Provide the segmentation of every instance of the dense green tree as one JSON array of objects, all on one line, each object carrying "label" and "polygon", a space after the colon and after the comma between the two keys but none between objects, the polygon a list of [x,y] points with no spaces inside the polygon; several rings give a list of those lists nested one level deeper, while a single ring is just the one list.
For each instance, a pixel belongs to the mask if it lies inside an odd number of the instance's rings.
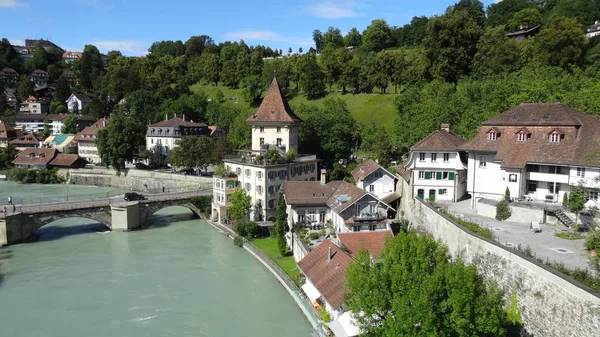
[{"label": "dense green tree", "polygon": [[0,41],[0,69],[7,67],[12,68],[19,73],[23,71],[23,63],[18,54],[15,50],[7,38],[2,38]]},{"label": "dense green tree", "polygon": [[581,184],[574,186],[572,186],[569,194],[568,203],[568,208],[571,212],[575,213],[575,224],[576,226],[579,216],[579,212],[583,209],[586,202],[586,192],[585,187]]},{"label": "dense green tree", "polygon": [[455,82],[462,76],[469,75],[472,60],[476,52],[476,45],[483,32],[481,27],[468,11],[464,10],[455,10],[451,8],[442,16],[433,18],[429,21],[427,29],[427,36],[424,43],[427,50],[427,56],[431,64],[430,73],[434,76],[450,82]]},{"label": "dense green tree", "polygon": [[98,98],[94,97],[94,98],[84,106],[82,110],[82,114],[95,117],[95,118],[99,119],[103,117],[107,117],[110,115],[110,111],[107,107],[107,104],[102,100]]},{"label": "dense green tree", "polygon": [[327,31],[323,34],[323,48],[325,48],[329,45],[335,48],[340,48],[344,46],[344,39],[341,33],[340,29],[330,26]]},{"label": "dense green tree", "polygon": [[184,46],[183,42],[179,40],[176,41],[169,40],[165,41],[154,42],[150,47],[148,51],[149,51],[150,55],[154,57],[160,57],[170,55],[168,56],[176,57],[184,55],[186,52],[186,46]]},{"label": "dense green tree", "polygon": [[214,41],[209,36],[205,35],[198,36],[193,36],[188,39],[185,43],[185,54],[189,57],[200,56],[203,52],[206,46],[209,45],[214,44]]},{"label": "dense green tree", "polygon": [[595,22],[593,21],[599,18],[596,16],[599,14],[598,9],[592,0],[556,0],[552,1],[549,1],[551,7],[548,13],[550,17],[565,17],[574,18],[584,25],[589,25]]},{"label": "dense green tree", "polygon": [[371,84],[375,87],[379,88],[381,92],[385,94],[388,86],[392,80],[392,76],[394,72],[395,52],[389,51],[383,51],[374,55],[373,70],[369,76],[369,80]]},{"label": "dense green tree", "polygon": [[490,27],[486,28],[485,32],[477,44],[477,52],[473,61],[473,72],[475,76],[482,77],[508,73],[519,69],[521,60],[521,52],[520,43],[522,42],[507,38],[502,25],[495,27]]},{"label": "dense green tree", "polygon": [[78,132],[77,125],[78,124],[77,115],[73,113],[70,113],[63,121],[63,127],[62,125],[61,133],[66,134],[75,134]]},{"label": "dense green tree", "polygon": [[384,167],[389,167],[391,161],[399,157],[396,147],[393,143],[392,137],[387,130],[380,127],[373,123],[361,126],[361,150],[367,152],[372,159],[377,159],[380,164]]},{"label": "dense green tree", "polygon": [[49,125],[47,120],[44,120],[43,129],[42,135],[43,134],[45,138],[49,137],[51,134],[50,126]]},{"label": "dense green tree", "polygon": [[28,76],[21,76],[17,84],[16,91],[16,95],[18,100],[21,101],[26,100],[29,96],[34,94],[34,90],[35,86],[33,82],[31,82]]},{"label": "dense green tree", "polygon": [[475,21],[479,26],[483,26],[485,21],[485,13],[483,9],[483,3],[479,0],[460,0],[448,9],[452,11],[461,11],[463,10],[467,12],[469,17]]},{"label": "dense green tree", "polygon": [[211,137],[205,136],[186,136],[181,138],[177,146],[172,149],[168,157],[173,166],[178,167],[182,167],[190,169],[193,168],[204,168],[213,163],[212,149],[213,151],[215,143]]},{"label": "dense green tree", "polygon": [[251,144],[251,140],[250,137],[251,131],[250,127],[246,121],[251,114],[247,112],[242,112],[234,117],[229,127],[229,130],[227,134],[227,139],[229,143],[235,149],[240,149],[249,148]]},{"label": "dense green tree", "polygon": [[541,29],[539,34],[535,38],[535,53],[534,60],[544,65],[556,66],[566,69],[582,64],[584,53],[587,42],[582,34],[583,30],[581,24],[578,23],[576,19],[561,17],[557,17],[550,22],[549,25]]},{"label": "dense green tree", "polygon": [[231,59],[223,62],[222,67],[220,74],[220,79],[223,83],[225,85],[231,88],[237,88],[238,80],[236,59]]},{"label": "dense green tree", "polygon": [[60,77],[56,83],[53,99],[58,102],[62,104],[66,104],[67,99],[69,98],[71,94],[71,90],[70,86],[68,82],[65,77]]},{"label": "dense green tree", "polygon": [[486,26],[496,26],[503,25],[507,24],[510,19],[514,16],[514,14],[526,8],[534,7],[534,0],[505,0],[501,1],[496,1],[489,5],[487,9],[487,15]]},{"label": "dense green tree", "polygon": [[234,192],[231,197],[231,205],[229,208],[229,212],[231,220],[238,222],[245,222],[249,220],[249,216],[252,205],[251,204],[251,196],[248,195],[244,189],[238,187]]},{"label": "dense green tree", "polygon": [[263,89],[264,91],[263,83],[259,77],[255,75],[245,77],[242,81],[242,86],[243,90],[242,93],[244,100],[252,106],[257,106],[258,101],[262,94]]},{"label": "dense green tree", "polygon": [[362,46],[365,50],[370,51],[379,51],[387,48],[391,46],[393,41],[392,36],[391,29],[385,20],[379,19],[375,19],[371,23],[363,33],[362,42]]},{"label": "dense green tree", "polygon": [[515,31],[521,29],[531,28],[540,25],[542,21],[542,17],[540,13],[538,8],[534,7],[530,7],[522,10],[514,14],[514,16],[508,21],[507,26],[509,29]]},{"label": "dense green tree", "polygon": [[300,75],[299,81],[300,87],[309,99],[315,99],[323,96],[325,89],[325,75],[317,62],[316,55],[308,53],[300,57],[296,65],[296,70]]},{"label": "dense green tree", "polygon": [[125,162],[131,162],[134,158],[136,153],[141,145],[145,144],[144,134],[146,130],[144,124],[132,116],[118,115],[111,116],[111,120],[104,129],[99,131],[96,142],[101,160],[103,165],[112,167],[118,171],[125,169]]},{"label": "dense green tree", "polygon": [[461,261],[453,261],[446,247],[428,235],[418,235],[412,231],[405,233],[401,231],[397,236],[388,240],[380,257],[380,262],[374,263],[365,249],[361,250],[356,257],[355,262],[349,265],[346,272],[346,284],[349,290],[344,297],[344,303],[348,311],[362,314],[355,316],[363,336],[506,336],[507,316],[503,309],[503,295],[498,286],[490,282],[485,282],[472,265],[466,265]]},{"label": "dense green tree", "polygon": [[427,24],[429,22],[429,18],[425,16],[416,16],[412,18],[410,23],[403,26],[403,27],[395,29],[392,33],[394,40],[394,44],[397,46],[411,46],[420,45],[425,37],[426,36]]},{"label": "dense green tree", "polygon": [[327,44],[324,49],[320,57],[325,77],[326,82],[329,86],[330,91],[331,87],[334,83],[339,83],[341,77],[343,72],[344,62],[340,62],[340,55],[339,51],[340,49],[330,44]]},{"label": "dense green tree", "polygon": [[323,40],[323,35],[320,30],[316,29],[313,32],[313,39],[317,53],[319,53],[321,52],[324,45]]},{"label": "dense green tree", "polygon": [[5,86],[4,82],[0,79],[0,120],[4,114],[8,111],[10,111],[10,106],[9,106],[5,95],[4,94],[5,90]]},{"label": "dense green tree", "polygon": [[94,85],[97,81],[102,75],[104,71],[104,64],[101,55],[99,51],[95,46],[91,45],[86,45],[82,54],[82,57],[79,63],[80,83],[83,88],[90,90],[94,88]]},{"label": "dense green tree", "polygon": [[6,147],[0,149],[0,167],[8,168],[9,167],[13,167],[12,161],[15,159],[18,154],[18,150],[15,148],[14,144],[9,143]]},{"label": "dense green tree", "polygon": [[211,53],[203,53],[200,59],[199,64],[202,70],[201,75],[202,79],[203,79],[209,83],[213,83],[217,85],[220,78],[220,74],[221,66],[219,56],[215,54]]},{"label": "dense green tree", "polygon": [[46,70],[48,66],[49,62],[49,56],[45,49],[43,48],[39,42],[35,42],[33,45],[33,60],[34,64],[37,69]]},{"label": "dense green tree", "polygon": [[344,38],[344,45],[347,47],[360,47],[362,43],[362,36],[356,27],[353,27],[346,35]]},{"label": "dense green tree", "polygon": [[276,219],[273,233],[277,241],[279,251],[282,256],[284,256],[288,249],[286,239],[286,235],[289,229],[287,222],[287,218],[286,205],[283,193],[280,192],[277,200],[276,211]]}]

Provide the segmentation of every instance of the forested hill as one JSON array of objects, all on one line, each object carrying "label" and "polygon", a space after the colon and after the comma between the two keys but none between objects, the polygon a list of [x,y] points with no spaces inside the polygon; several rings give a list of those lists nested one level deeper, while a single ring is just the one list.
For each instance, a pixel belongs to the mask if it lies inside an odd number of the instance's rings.
[{"label": "forested hill", "polygon": [[[467,138],[473,135],[481,122],[521,102],[561,102],[588,113],[600,114],[600,37],[585,39],[586,28],[600,18],[600,0],[504,0],[485,8],[479,0],[461,0],[439,15],[432,17],[416,17],[404,27],[396,27],[382,20],[375,20],[363,31],[352,29],[344,37],[336,27],[313,32],[314,48],[296,53],[259,46],[248,46],[244,41],[215,44],[209,36],[195,36],[186,41],[163,41],[154,43],[145,57],[125,57],[116,52],[109,52],[107,67],[101,61],[100,54],[94,46],[86,46],[81,61],[65,65],[52,53],[36,47],[32,60],[22,63],[6,39],[0,45],[0,68],[11,67],[24,75],[35,69],[46,69],[55,81],[65,69],[72,69],[79,78],[75,89],[95,93],[95,98],[82,112],[100,117],[113,113],[130,115],[144,125],[176,114],[218,125],[228,131],[228,141],[234,147],[247,146],[250,134],[244,120],[260,102],[260,98],[275,73],[291,105],[305,122],[301,137],[301,153],[316,153],[330,164],[356,151],[364,152],[386,162],[404,155],[410,146],[443,123],[451,123],[453,131]],[[22,76],[16,87],[18,96],[24,98],[32,92],[26,76]],[[56,81],[58,101],[68,92],[63,81]],[[507,37],[507,33],[531,29],[523,38]],[[0,98],[0,112],[6,106]]]}]

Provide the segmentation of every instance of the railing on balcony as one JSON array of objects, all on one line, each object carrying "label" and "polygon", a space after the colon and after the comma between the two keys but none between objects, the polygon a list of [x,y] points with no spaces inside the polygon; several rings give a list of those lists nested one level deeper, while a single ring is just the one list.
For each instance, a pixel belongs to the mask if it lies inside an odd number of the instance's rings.
[{"label": "railing on balcony", "polygon": [[252,164],[264,166],[285,164],[295,162],[301,162],[316,159],[316,155],[302,154],[297,154],[293,160],[288,160],[282,157],[275,160],[268,161],[265,157],[267,152],[265,151],[240,150],[237,155],[228,155],[224,156],[224,160],[247,164]]},{"label": "railing on balcony", "polygon": [[385,215],[379,212],[374,213],[364,212],[359,215],[355,216],[352,217],[354,221],[358,222],[365,221],[381,221],[386,219]]}]

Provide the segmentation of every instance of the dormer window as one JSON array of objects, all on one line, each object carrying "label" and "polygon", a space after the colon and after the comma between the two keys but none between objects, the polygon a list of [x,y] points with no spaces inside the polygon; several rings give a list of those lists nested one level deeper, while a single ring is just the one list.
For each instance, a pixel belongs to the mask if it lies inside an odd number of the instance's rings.
[{"label": "dormer window", "polygon": [[490,131],[488,134],[488,140],[489,140],[493,141],[497,139],[497,133],[494,131]]},{"label": "dormer window", "polygon": [[559,143],[563,135],[563,134],[560,130],[555,128],[549,134],[549,141],[552,143]]},{"label": "dormer window", "polygon": [[518,133],[517,137],[517,141],[524,142],[526,140],[527,136],[523,131],[522,131]]}]

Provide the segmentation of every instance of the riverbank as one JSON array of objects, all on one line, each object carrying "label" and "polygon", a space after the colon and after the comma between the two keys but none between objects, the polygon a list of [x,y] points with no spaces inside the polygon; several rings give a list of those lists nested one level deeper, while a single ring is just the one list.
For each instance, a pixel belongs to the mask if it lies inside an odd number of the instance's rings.
[{"label": "riverbank", "polygon": [[[250,242],[244,240],[243,248],[266,267],[286,290],[289,294],[292,297],[307,319],[320,336],[326,336],[323,328],[319,322],[316,314],[311,311],[309,305],[301,297],[300,291],[296,286],[291,278],[268,257]],[[238,235],[227,227],[211,221],[205,220],[212,226],[225,234],[232,240]]]}]

